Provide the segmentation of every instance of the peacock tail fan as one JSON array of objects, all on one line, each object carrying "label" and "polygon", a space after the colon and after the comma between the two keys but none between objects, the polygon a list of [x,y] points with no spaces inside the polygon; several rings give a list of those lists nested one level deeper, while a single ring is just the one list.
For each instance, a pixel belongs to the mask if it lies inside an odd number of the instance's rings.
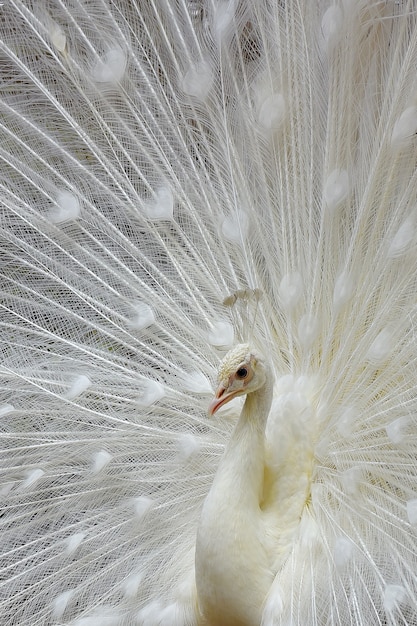
[{"label": "peacock tail fan", "polygon": [[[417,271],[417,1],[384,0],[7,0],[0,5],[0,343],[1,506],[0,623],[5,626],[200,626],[194,593],[194,546],[201,508],[240,410],[234,402],[213,418],[206,416],[220,359],[240,338],[239,320],[250,319],[254,341],[272,362],[276,390],[268,425],[283,483],[298,484],[282,505],[289,508],[302,492],[302,503],[276,557],[275,578],[265,606],[262,626],[412,626],[417,624]],[[222,303],[227,295],[262,291],[254,316]],[[295,482],[302,464],[308,467],[304,487]]]}]

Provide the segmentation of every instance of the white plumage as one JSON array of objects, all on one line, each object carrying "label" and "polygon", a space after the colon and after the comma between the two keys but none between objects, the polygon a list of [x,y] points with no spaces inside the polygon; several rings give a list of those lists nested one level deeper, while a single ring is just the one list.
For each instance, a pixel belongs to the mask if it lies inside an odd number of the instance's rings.
[{"label": "white plumage", "polygon": [[[417,623],[417,394],[416,390],[417,224],[417,8],[415,0],[249,1],[8,0],[0,5],[0,318],[1,532],[0,621],[3,626],[254,626],[412,626]],[[236,399],[214,417],[207,416],[220,360],[242,340],[254,346],[273,384],[271,407],[254,391],[243,410]],[[261,417],[262,433],[235,439],[247,411]],[[224,297],[238,293],[234,307],[223,305]],[[253,307],[249,294],[258,288],[263,294]]]},{"label": "white plumage", "polygon": [[269,366],[247,344],[238,346],[227,355],[221,371],[218,391],[210,409],[212,414],[221,406],[240,395],[245,394],[246,400],[240,416],[221,460],[212,486],[203,506],[197,534],[195,561],[197,600],[199,609],[207,623],[222,626],[261,623],[263,605],[272,583],[275,545],[269,530],[275,531],[277,505],[273,511],[272,522],[267,523],[268,507],[268,494],[264,494],[265,454],[265,429],[271,405],[273,383]]}]

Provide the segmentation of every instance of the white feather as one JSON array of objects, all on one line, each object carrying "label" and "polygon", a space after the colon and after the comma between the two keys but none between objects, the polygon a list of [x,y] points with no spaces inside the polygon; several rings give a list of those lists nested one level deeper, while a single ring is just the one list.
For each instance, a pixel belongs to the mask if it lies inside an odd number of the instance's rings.
[{"label": "white feather", "polygon": [[[117,0],[10,0],[0,5],[0,327],[1,506],[0,613],[2,626],[126,626],[168,624],[200,626],[194,579],[194,552],[199,516],[240,408],[232,405],[215,419],[206,417],[218,362],[237,339],[254,340],[271,363],[276,384],[268,424],[268,463],[278,471],[275,530],[282,549],[270,556],[276,567],[261,619],[264,626],[376,626],[417,624],[417,375],[416,112],[417,5],[415,0],[301,0],[297,2],[258,0],[148,2]],[[258,288],[263,294],[256,311],[221,304],[230,293]],[[225,553],[230,569],[229,584],[245,580],[244,564]]]}]

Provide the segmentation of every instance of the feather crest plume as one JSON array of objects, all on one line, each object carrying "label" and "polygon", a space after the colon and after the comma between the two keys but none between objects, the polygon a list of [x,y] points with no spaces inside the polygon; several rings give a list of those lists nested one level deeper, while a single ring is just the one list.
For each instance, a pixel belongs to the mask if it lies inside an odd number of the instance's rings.
[{"label": "feather crest plume", "polygon": [[[198,625],[194,584],[194,547],[199,514],[239,410],[232,405],[216,419],[206,415],[219,361],[239,337],[238,315],[222,304],[225,295],[257,288],[263,292],[252,335],[270,360],[276,384],[267,431],[282,478],[277,495],[290,508],[302,491],[303,504],[293,526],[280,529],[286,538],[263,614],[262,625],[343,626],[417,624],[417,393],[416,389],[417,221],[417,7],[414,0],[267,1],[255,0],[148,2],[117,0],[10,0],[0,5],[0,307],[1,545],[0,620],[3,626],[63,626]],[[308,459],[307,484],[285,492],[302,460]]]}]

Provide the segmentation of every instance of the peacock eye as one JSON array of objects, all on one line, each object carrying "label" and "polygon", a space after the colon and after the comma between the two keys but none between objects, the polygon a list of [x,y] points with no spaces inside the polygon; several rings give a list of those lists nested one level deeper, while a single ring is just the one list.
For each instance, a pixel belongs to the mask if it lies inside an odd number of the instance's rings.
[{"label": "peacock eye", "polygon": [[248,373],[248,369],[244,367],[242,367],[237,370],[236,374],[238,378],[243,379],[247,377]]}]

